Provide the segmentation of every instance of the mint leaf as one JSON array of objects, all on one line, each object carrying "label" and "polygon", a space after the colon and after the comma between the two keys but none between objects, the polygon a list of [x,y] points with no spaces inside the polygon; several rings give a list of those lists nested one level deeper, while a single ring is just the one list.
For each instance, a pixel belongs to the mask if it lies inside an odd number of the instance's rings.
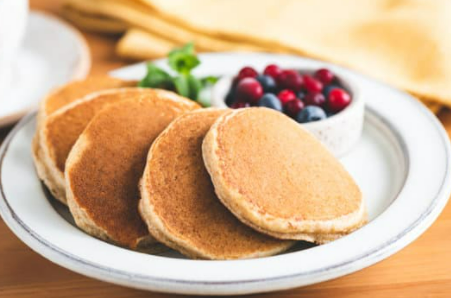
[{"label": "mint leaf", "polygon": [[191,99],[195,101],[197,101],[199,96],[199,94],[202,88],[202,84],[200,80],[192,75],[179,75],[181,76],[174,77],[173,80],[177,93],[183,96]]},{"label": "mint leaf", "polygon": [[195,55],[193,42],[188,44],[180,48],[172,50],[168,56],[168,62],[171,68],[177,72],[181,74],[185,74],[186,75],[190,73],[190,71],[200,64],[200,62],[196,55]]},{"label": "mint leaf", "polygon": [[179,76],[173,78],[173,82],[175,86],[176,92],[180,95],[186,97],[190,97],[190,88],[188,80],[186,76]]},{"label": "mint leaf", "polygon": [[210,106],[209,93],[206,87],[207,87],[216,83],[219,77],[209,76],[202,78],[197,78],[190,72],[201,63],[200,62],[195,53],[193,43],[189,43],[182,47],[172,50],[168,55],[168,64],[178,75],[172,76],[162,69],[151,63],[147,63],[147,74],[138,84],[139,87],[159,88],[175,91],[180,95],[191,99],[198,102],[204,106]]},{"label": "mint leaf", "polygon": [[199,94],[203,86],[202,85],[201,81],[197,78],[190,74],[190,75],[187,76],[187,78],[189,89],[189,98],[193,99],[193,100],[197,101],[199,97]]},{"label": "mint leaf", "polygon": [[139,87],[160,88],[167,89],[171,89],[173,85],[172,78],[169,74],[160,68],[153,64],[148,62],[147,67],[147,73],[146,75],[138,84]]}]

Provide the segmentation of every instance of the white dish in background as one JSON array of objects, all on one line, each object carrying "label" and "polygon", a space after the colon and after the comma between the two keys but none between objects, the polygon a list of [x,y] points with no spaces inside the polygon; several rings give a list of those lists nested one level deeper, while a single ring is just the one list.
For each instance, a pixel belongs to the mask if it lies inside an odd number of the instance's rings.
[{"label": "white dish in background", "polygon": [[[451,152],[447,135],[435,116],[409,95],[341,68],[325,63],[292,56],[277,56],[266,54],[243,54],[219,53],[201,55],[202,64],[197,73],[203,75],[233,74],[245,63],[256,67],[274,62],[283,66],[296,64],[300,67],[328,67],[333,70],[338,69],[354,80],[359,86],[367,103],[363,133],[357,145],[341,161],[355,179],[362,190],[368,207],[370,222],[358,231],[331,243],[315,247],[299,245],[296,250],[271,257],[250,260],[218,261],[188,260],[173,252],[160,255],[148,255],[121,248],[93,238],[75,227],[71,221],[66,208],[52,200],[48,200],[34,169],[31,154],[31,141],[35,128],[35,114],[29,115],[14,129],[4,142],[0,151],[0,212],[5,222],[18,237],[38,253],[61,266],[94,278],[130,287],[157,291],[188,294],[245,294],[286,289],[316,283],[351,273],[373,264],[395,253],[413,241],[431,225],[445,206],[451,191],[451,181],[449,173]],[[145,74],[145,64],[139,64],[113,72],[117,76],[130,79],[138,79]],[[161,59],[157,64],[164,65]]]},{"label": "white dish in background", "polygon": [[72,80],[84,78],[89,72],[91,63],[90,52],[82,35],[71,26],[53,16],[39,12],[30,12],[23,42],[12,67],[12,79],[8,87],[0,91],[0,127],[12,124],[31,111],[36,108],[43,96],[53,88]]},{"label": "white dish in background", "polygon": [[[351,94],[352,98],[350,105],[340,112],[323,120],[308,123],[300,124],[315,136],[319,140],[337,157],[341,157],[351,150],[360,137],[363,126],[364,118],[364,100],[357,85],[352,79],[341,72],[340,69],[335,69],[335,74],[342,86]],[[213,87],[211,91],[211,102],[212,106],[220,108],[229,108],[224,101],[232,85],[233,76],[223,76]],[[312,69],[301,69],[295,68],[305,74],[311,74],[316,70]],[[257,68],[258,71],[262,71],[263,68]]]},{"label": "white dish in background", "polygon": [[28,0],[2,0],[0,3],[0,94],[9,86],[11,79],[12,66],[15,61],[19,47],[20,47],[24,35],[27,22],[28,8]]}]

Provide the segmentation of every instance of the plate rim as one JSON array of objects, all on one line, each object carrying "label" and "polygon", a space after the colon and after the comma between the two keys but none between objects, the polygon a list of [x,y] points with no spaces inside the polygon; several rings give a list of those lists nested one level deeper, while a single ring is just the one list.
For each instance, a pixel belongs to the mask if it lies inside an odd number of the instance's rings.
[{"label": "plate rim", "polygon": [[[54,253],[59,254],[64,258],[68,257],[70,261],[83,263],[79,266],[94,266],[94,269],[102,271],[97,274],[87,274],[87,272],[77,268],[76,264],[60,264],[64,261],[54,261],[63,266],[83,274],[124,285],[146,289],[151,289],[159,291],[163,291],[183,293],[200,293],[197,291],[190,291],[185,289],[178,291],[171,290],[170,286],[176,284],[199,285],[225,285],[258,284],[266,282],[293,279],[300,276],[315,274],[315,272],[305,272],[269,278],[220,282],[210,281],[205,282],[195,281],[189,281],[151,276],[147,276],[143,275],[141,278],[146,285],[136,285],[131,281],[127,282],[127,275],[130,279],[130,274],[123,270],[113,269],[116,273],[108,269],[108,267],[102,268],[96,264],[91,264],[72,258],[69,253],[62,251],[56,247],[47,246],[39,240],[39,236],[28,234],[34,238],[47,249],[54,250]],[[450,171],[446,171],[445,175],[435,196],[417,219],[406,229],[386,243],[384,243],[367,254],[359,256],[347,263],[361,262],[369,258],[375,260],[361,266],[356,269],[346,270],[345,274],[352,272],[370,265],[398,251],[420,235],[424,230],[428,228],[443,209],[447,202],[451,191],[451,184],[445,182],[449,181]],[[424,107],[418,101],[408,94],[383,84],[393,91],[401,95],[409,97],[431,121],[439,134],[446,151],[446,165],[449,166],[449,159],[451,152],[448,137],[443,127],[434,115]],[[2,145],[0,149],[0,175],[1,175],[3,162],[8,147],[17,132],[29,121],[35,116],[31,113],[19,123],[7,137]],[[5,220],[5,222],[14,232],[17,236],[34,250],[45,256],[42,252],[36,249],[25,240],[26,236],[18,233],[12,225],[19,224],[10,205],[8,206],[11,213],[12,218],[16,220],[13,224]],[[7,201],[6,197],[4,193],[1,178],[0,180],[0,212],[4,215],[4,205]],[[264,291],[287,288],[293,287],[289,285],[285,287],[272,286],[274,287],[266,287]],[[334,269],[350,265],[345,263],[337,265],[329,269]],[[257,292],[253,290],[250,291],[239,291],[235,294],[242,293]],[[297,59],[312,60],[299,57],[293,56]],[[120,276],[111,277],[110,274],[119,274]],[[152,286],[152,282],[162,283],[157,285]],[[400,243],[398,239],[405,239],[404,243]],[[316,279],[319,281],[329,279],[331,277],[323,279]],[[411,239],[406,239],[406,235],[410,235]],[[144,63],[139,63],[131,66],[135,66]],[[420,228],[421,223],[426,223]],[[133,278],[139,278],[139,276],[133,276]],[[440,203],[444,204],[439,208]],[[204,294],[213,294],[208,292]],[[425,219],[429,219],[428,223]]]}]

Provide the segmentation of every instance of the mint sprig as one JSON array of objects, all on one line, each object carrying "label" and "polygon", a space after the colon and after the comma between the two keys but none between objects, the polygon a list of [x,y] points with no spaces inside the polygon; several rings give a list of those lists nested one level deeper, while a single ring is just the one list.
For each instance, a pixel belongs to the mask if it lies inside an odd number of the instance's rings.
[{"label": "mint sprig", "polygon": [[170,75],[166,72],[152,63],[148,63],[147,66],[147,73],[146,75],[138,84],[139,87],[161,88],[166,89],[172,89],[173,85],[172,79]]},{"label": "mint sprig", "polygon": [[[139,87],[159,88],[175,91],[182,96],[189,98],[195,101],[199,101],[199,97],[202,89],[217,82],[218,78],[213,76],[208,76],[203,78],[199,78],[190,73],[201,63],[197,56],[196,56],[193,43],[188,43],[182,47],[172,50],[168,55],[168,64],[172,70],[177,74],[173,77],[168,73],[154,64],[150,62],[147,65],[147,74],[138,84]],[[205,100],[201,100],[203,105],[207,104]]]},{"label": "mint sprig", "polygon": [[193,43],[188,43],[182,47],[172,50],[168,55],[168,62],[170,67],[175,71],[181,74],[188,75],[191,71],[193,69],[198,66],[200,62],[196,55],[194,51],[194,47]]}]

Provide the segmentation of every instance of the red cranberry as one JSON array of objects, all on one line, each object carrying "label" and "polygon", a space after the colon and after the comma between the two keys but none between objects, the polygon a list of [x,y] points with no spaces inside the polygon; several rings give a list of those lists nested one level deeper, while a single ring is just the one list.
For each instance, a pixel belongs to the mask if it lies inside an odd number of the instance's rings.
[{"label": "red cranberry", "polygon": [[351,96],[344,90],[339,88],[335,88],[330,91],[328,98],[328,107],[331,112],[335,113],[340,111],[347,107],[350,104],[351,100]]},{"label": "red cranberry", "polygon": [[236,90],[236,98],[240,101],[248,102],[252,104],[257,103],[263,94],[263,89],[261,85],[256,79],[252,78],[243,78],[238,84]]},{"label": "red cranberry", "polygon": [[304,107],[304,103],[300,100],[296,98],[295,100],[292,100],[286,103],[285,107],[284,105],[284,110],[287,115],[294,118]]},{"label": "red cranberry", "polygon": [[304,86],[307,91],[312,92],[321,92],[323,88],[323,84],[319,81],[311,76],[305,75],[304,77],[303,75]]},{"label": "red cranberry", "polygon": [[296,92],[301,90],[303,86],[304,82],[302,76],[295,70],[284,70],[278,77],[277,81],[280,87],[286,89],[290,89]]},{"label": "red cranberry", "polygon": [[282,104],[283,105],[284,105],[291,101],[296,99],[296,96],[294,92],[290,90],[286,89],[278,93],[277,97],[278,97]]},{"label": "red cranberry", "polygon": [[271,64],[265,67],[263,74],[266,75],[270,76],[274,79],[277,80],[278,76],[282,73],[282,69],[278,66],[274,64]]},{"label": "red cranberry", "polygon": [[250,107],[250,104],[246,102],[242,102],[238,101],[234,103],[231,106],[231,108],[236,109]]},{"label": "red cranberry", "polygon": [[335,76],[334,75],[330,70],[323,68],[316,71],[314,76],[321,82],[325,85],[326,85],[330,84],[333,80]]},{"label": "red cranberry", "polygon": [[310,105],[322,107],[325,104],[326,100],[325,96],[321,93],[309,93],[305,96],[304,101],[305,105]]},{"label": "red cranberry", "polygon": [[254,68],[246,66],[241,69],[238,74],[238,79],[239,81],[245,78],[249,78],[248,77],[252,78],[256,78],[258,74],[256,70]]}]

